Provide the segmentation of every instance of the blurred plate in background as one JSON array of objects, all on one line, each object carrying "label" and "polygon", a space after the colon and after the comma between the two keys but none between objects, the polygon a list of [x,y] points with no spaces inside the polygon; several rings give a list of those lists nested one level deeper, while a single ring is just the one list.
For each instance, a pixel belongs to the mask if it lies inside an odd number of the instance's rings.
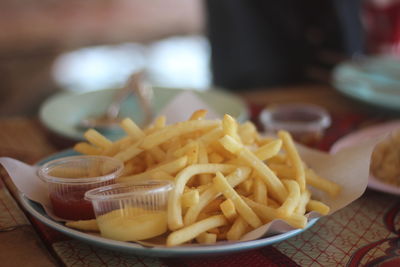
[{"label": "blurred plate in background", "polygon": [[354,60],[349,60],[338,65],[333,72],[333,84],[336,89],[346,95],[355,99],[371,104],[382,107],[396,110],[400,110],[400,59],[392,58],[382,56],[372,57],[373,56]]},{"label": "blurred plate in background", "polygon": [[[83,135],[84,131],[77,126],[79,121],[83,118],[102,114],[106,109],[115,93],[115,89],[108,89],[82,93],[63,93],[54,95],[45,101],[41,106],[39,114],[41,122],[49,129],[53,132],[67,138],[75,140],[83,140]],[[213,89],[205,91],[193,91],[197,96],[217,113],[223,115],[226,113],[231,115],[241,121],[248,119],[248,112],[246,104],[238,97],[225,91],[218,89]],[[170,88],[154,87],[153,107],[156,114],[161,110],[176,96],[183,91],[182,89]],[[144,118],[139,104],[135,96],[131,95],[123,103],[121,107],[120,117],[130,117],[139,125],[143,122]],[[119,128],[118,130],[109,131],[102,133],[107,137],[113,140],[120,138],[124,133]],[[187,113],[187,118],[191,115]]]}]

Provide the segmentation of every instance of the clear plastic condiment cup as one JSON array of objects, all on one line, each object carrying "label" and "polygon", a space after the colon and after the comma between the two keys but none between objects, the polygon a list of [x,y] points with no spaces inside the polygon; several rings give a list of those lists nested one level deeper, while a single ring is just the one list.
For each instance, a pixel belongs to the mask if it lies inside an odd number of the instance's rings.
[{"label": "clear plastic condiment cup", "polygon": [[150,180],[148,181],[125,183],[118,183],[90,190],[85,193],[85,199],[91,201],[93,205],[98,225],[102,236],[112,239],[123,241],[134,241],[146,239],[162,234],[167,230],[167,212],[168,195],[173,186],[173,182],[165,180]]},{"label": "clear plastic condiment cup", "polygon": [[263,110],[260,115],[260,120],[267,133],[277,134],[275,133],[280,130],[285,130],[291,133],[291,134],[296,141],[309,146],[313,146],[317,145],[323,136],[324,132],[330,125],[331,121],[329,113],[323,108],[319,106],[309,104],[297,103],[287,104],[271,105]]},{"label": "clear plastic condiment cup", "polygon": [[91,189],[107,185],[114,183],[114,181],[121,173],[124,167],[122,162],[113,158],[102,156],[71,156],[49,161],[38,169],[38,176],[47,183],[49,196],[52,206],[54,214],[61,218],[69,220],[82,220],[95,218],[94,211],[91,202],[84,199],[85,192]]}]

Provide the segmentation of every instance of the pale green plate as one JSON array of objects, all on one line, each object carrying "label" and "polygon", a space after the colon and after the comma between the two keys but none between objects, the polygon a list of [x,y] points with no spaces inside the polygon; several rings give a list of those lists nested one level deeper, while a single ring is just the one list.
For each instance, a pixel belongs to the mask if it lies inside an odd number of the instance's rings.
[{"label": "pale green plate", "polygon": [[[84,93],[60,93],[46,100],[41,107],[39,114],[41,122],[52,131],[62,136],[75,140],[83,140],[83,130],[76,126],[83,117],[94,116],[101,114],[105,111],[113,96],[115,89],[102,90]],[[246,104],[238,97],[228,92],[218,89],[212,89],[207,91],[193,91],[196,95],[222,117],[225,113],[237,118],[241,123],[249,118]],[[178,94],[183,91],[183,89],[154,87],[154,97],[153,106],[156,113],[160,111],[171,100]],[[121,109],[120,117],[131,117],[139,126],[143,120],[143,115],[138,104],[136,97],[132,95],[123,102]],[[113,140],[120,138],[124,134],[120,129],[116,131],[107,131],[102,134]]]},{"label": "pale green plate", "polygon": [[332,75],[334,87],[340,92],[350,97],[378,107],[381,107],[393,110],[400,111],[400,60],[395,58],[380,56],[371,56],[356,60],[352,60],[346,61],[338,65],[333,71]]}]

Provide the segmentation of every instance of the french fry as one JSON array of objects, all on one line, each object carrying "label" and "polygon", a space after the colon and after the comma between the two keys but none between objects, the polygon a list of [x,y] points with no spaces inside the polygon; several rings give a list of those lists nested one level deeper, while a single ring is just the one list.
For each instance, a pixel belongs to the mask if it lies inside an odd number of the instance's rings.
[{"label": "french fry", "polygon": [[257,150],[255,153],[255,154],[260,160],[264,161],[269,159],[278,154],[281,149],[282,145],[282,141],[278,139],[270,142],[257,149]]},{"label": "french fry", "polygon": [[285,149],[289,156],[289,158],[295,170],[295,177],[300,187],[301,192],[305,191],[306,188],[305,173],[304,167],[299,154],[295,146],[292,138],[288,132],[284,131],[280,131],[279,130],[278,135],[282,141]]},{"label": "french fry", "polygon": [[235,207],[235,206],[232,200],[228,199],[227,199],[220,204],[220,209],[225,217],[231,222],[237,217],[237,213]]},{"label": "french fry", "polygon": [[295,208],[297,207],[300,200],[300,187],[297,181],[291,180],[283,180],[284,183],[288,190],[288,195],[286,199],[278,209],[278,213],[280,217],[287,217],[294,212]]},{"label": "french fry", "polygon": [[241,237],[245,234],[247,229],[250,228],[248,223],[243,218],[243,217],[238,216],[227,233],[227,237],[226,235],[227,240],[233,241],[240,240]]},{"label": "french fry", "polygon": [[[203,192],[200,197],[199,203],[195,206],[190,207],[187,211],[184,217],[184,225],[189,225],[195,222],[203,208],[214,199],[222,194],[213,186],[211,186]],[[230,186],[234,187],[246,179],[249,175],[251,170],[246,167],[240,167],[226,177],[226,179],[230,185]]]},{"label": "french fry", "polygon": [[305,228],[305,227],[307,223],[307,219],[304,215],[294,214],[296,213],[291,214],[288,216],[281,216],[276,209],[258,203],[248,198],[243,197],[244,200],[254,211],[263,221],[265,223],[267,223],[276,219],[281,219],[285,221],[291,226],[295,228]]},{"label": "french fry", "polygon": [[198,204],[199,202],[199,191],[195,189],[196,190],[191,190],[183,194],[181,198],[182,207],[190,207]]},{"label": "french fry", "polygon": [[181,205],[180,198],[185,186],[189,179],[196,175],[203,173],[215,173],[219,171],[222,172],[231,172],[235,169],[235,165],[217,164],[195,164],[187,167],[179,173],[177,175],[175,179],[175,186],[169,195],[168,206],[168,225],[170,230],[175,230],[183,227],[183,222],[181,210]]},{"label": "french fry", "polygon": [[330,208],[325,204],[319,201],[315,200],[311,200],[307,203],[306,207],[307,211],[315,211],[321,214],[321,215],[325,215],[329,214],[330,210]]},{"label": "french fry", "polygon": [[256,228],[262,225],[261,221],[251,208],[244,202],[236,192],[229,184],[224,177],[221,172],[217,172],[216,176],[213,181],[215,187],[227,198],[231,199],[235,205],[237,211],[243,218],[246,222],[254,228]]},{"label": "french fry", "polygon": [[227,114],[225,114],[222,121],[223,130],[224,134],[230,136],[238,142],[241,142],[241,140],[237,132],[238,131],[238,127],[237,123],[234,118]]},{"label": "french fry", "polygon": [[308,184],[327,193],[332,197],[334,197],[338,196],[341,190],[341,186],[331,181],[318,176],[312,169],[307,169],[306,172],[306,180]]},{"label": "french fry", "polygon": [[220,123],[216,120],[192,120],[190,121],[186,121],[182,122],[172,125],[167,126],[162,129],[144,137],[143,141],[140,147],[144,149],[149,149],[153,147],[161,144],[174,137],[202,129],[211,129],[217,127]]},{"label": "french fry", "polygon": [[103,150],[100,148],[86,142],[80,142],[74,145],[74,150],[82,154],[89,155],[97,155],[101,154]]},{"label": "french fry", "polygon": [[203,232],[196,237],[196,241],[200,244],[212,244],[216,243],[217,239],[217,234],[216,234],[211,233]]},{"label": "french fry", "polygon": [[88,142],[96,146],[101,148],[106,149],[112,146],[113,142],[108,139],[97,131],[93,129],[89,129],[84,133],[84,137],[88,140]]},{"label": "french fry", "polygon": [[173,174],[179,171],[185,167],[187,163],[187,156],[184,156],[169,162],[164,163],[144,172],[137,174],[128,176],[120,177],[116,178],[117,182],[144,181],[147,177],[151,176],[151,173],[156,172],[162,171],[167,173],[169,174]]},{"label": "french fry", "polygon": [[182,244],[189,241],[193,239],[200,234],[207,231],[207,230],[227,224],[226,218],[222,215],[215,215],[203,220],[197,222],[191,225],[178,230],[171,233],[167,238],[166,246],[174,246]]},{"label": "french fry", "polygon": [[207,110],[201,109],[200,110],[196,110],[190,117],[189,120],[197,120],[202,119],[206,116],[207,112]]},{"label": "french fry", "polygon": [[258,175],[263,181],[267,185],[268,191],[273,198],[282,203],[284,202],[287,196],[287,191],[279,178],[270,170],[268,166],[258,159],[258,157],[251,152],[246,148],[236,142],[232,137],[226,135],[219,140],[223,146],[231,152],[235,154],[244,161],[256,171]]},{"label": "french fry", "polygon": [[309,190],[305,190],[305,191],[301,193],[300,199],[294,212],[300,215],[302,215],[306,213],[306,206],[307,204],[310,200],[311,194]]},{"label": "french fry", "polygon": [[125,162],[131,159],[141,153],[143,150],[138,147],[139,143],[136,143],[132,145],[121,151],[115,155],[114,154],[114,158],[123,161],[121,162]]},{"label": "french fry", "polygon": [[129,136],[133,138],[133,140],[138,140],[144,137],[144,133],[143,132],[134,121],[129,118],[124,118],[120,124],[123,129]]},{"label": "french fry", "polygon": [[266,186],[259,177],[255,177],[254,180],[254,184],[253,188],[254,194],[254,200],[259,203],[262,204],[267,205],[268,203],[267,189]]}]

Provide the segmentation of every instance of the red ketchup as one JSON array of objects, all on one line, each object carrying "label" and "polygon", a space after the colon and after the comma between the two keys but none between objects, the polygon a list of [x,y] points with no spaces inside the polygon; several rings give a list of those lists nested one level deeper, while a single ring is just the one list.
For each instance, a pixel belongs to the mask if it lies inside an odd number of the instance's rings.
[{"label": "red ketchup", "polygon": [[53,208],[54,214],[62,218],[72,220],[81,220],[94,219],[95,217],[94,211],[91,202],[84,199],[84,195],[86,190],[75,190],[77,191],[63,192],[64,193],[58,192],[53,192],[49,195]]}]

